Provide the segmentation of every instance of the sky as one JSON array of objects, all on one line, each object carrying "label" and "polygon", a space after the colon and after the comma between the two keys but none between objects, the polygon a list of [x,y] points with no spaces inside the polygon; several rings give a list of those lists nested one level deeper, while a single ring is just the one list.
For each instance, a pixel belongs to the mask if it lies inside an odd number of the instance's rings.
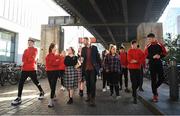
[{"label": "sky", "polygon": [[171,8],[178,8],[176,7],[180,8],[180,0],[170,0],[169,4],[168,5],[164,11],[162,15],[158,21],[159,22],[163,22],[167,15],[168,10]]}]

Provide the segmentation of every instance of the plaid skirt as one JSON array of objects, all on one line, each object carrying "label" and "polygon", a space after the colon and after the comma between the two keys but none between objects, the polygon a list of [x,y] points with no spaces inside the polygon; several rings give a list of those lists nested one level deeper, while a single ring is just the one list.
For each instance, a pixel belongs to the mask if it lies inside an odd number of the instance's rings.
[{"label": "plaid skirt", "polygon": [[75,66],[67,66],[65,69],[65,75],[63,79],[64,83],[64,87],[66,87],[67,89],[71,88],[69,89],[74,89],[78,88],[78,79],[77,70],[73,67]]}]

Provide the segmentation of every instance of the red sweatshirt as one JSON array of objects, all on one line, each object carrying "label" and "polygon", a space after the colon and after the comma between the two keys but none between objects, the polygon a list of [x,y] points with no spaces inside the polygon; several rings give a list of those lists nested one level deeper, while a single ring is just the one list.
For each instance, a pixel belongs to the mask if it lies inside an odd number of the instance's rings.
[{"label": "red sweatshirt", "polygon": [[[128,59],[127,57],[128,61],[128,68],[131,69],[140,69],[142,64],[144,63],[145,57],[144,52],[143,54],[142,50],[138,49],[130,49],[128,52],[128,57],[127,55]],[[131,60],[134,60],[133,59],[137,61],[137,63],[131,63],[130,64]]]},{"label": "red sweatshirt", "polygon": [[46,57],[46,71],[55,71],[59,69],[59,62],[60,64],[59,56],[56,55],[52,53],[49,53]]},{"label": "red sweatshirt", "polygon": [[23,65],[22,66],[22,71],[33,71],[37,70],[36,59],[38,50],[37,49],[37,48],[32,47],[28,47],[24,52],[22,58]]},{"label": "red sweatshirt", "polygon": [[65,70],[65,66],[64,61],[65,58],[63,56],[59,56],[60,61],[59,62],[59,70]]},{"label": "red sweatshirt", "polygon": [[126,67],[127,67],[128,63],[127,58],[127,53],[125,52],[120,52],[120,56],[119,54],[120,58],[120,60],[121,66]]}]

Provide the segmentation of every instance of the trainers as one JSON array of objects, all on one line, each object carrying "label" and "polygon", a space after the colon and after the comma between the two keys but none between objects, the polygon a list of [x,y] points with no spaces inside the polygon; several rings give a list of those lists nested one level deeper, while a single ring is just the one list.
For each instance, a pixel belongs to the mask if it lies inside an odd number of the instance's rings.
[{"label": "trainers", "polygon": [[105,92],[106,92],[106,88],[103,88],[102,91]]},{"label": "trainers", "polygon": [[118,100],[122,97],[120,95],[118,96],[116,96],[116,100]]},{"label": "trainers", "polygon": [[11,105],[17,106],[15,105],[20,105],[21,103],[22,102],[20,97],[16,98],[16,99],[12,101]]},{"label": "trainers", "polygon": [[153,101],[154,102],[158,102],[158,96],[157,95],[153,96],[152,102]]},{"label": "trainers", "polygon": [[105,88],[108,90],[110,90],[110,87],[108,86]]},{"label": "trainers", "polygon": [[40,92],[38,99],[41,100],[44,98],[44,94],[46,94],[44,92]]},{"label": "trainers", "polygon": [[122,88],[122,87],[120,87],[119,89],[121,92]]},{"label": "trainers", "polygon": [[50,99],[48,105],[49,109],[50,108],[54,107],[54,104],[52,99]]},{"label": "trainers", "polygon": [[60,90],[65,91],[65,87],[63,86],[61,86]]}]

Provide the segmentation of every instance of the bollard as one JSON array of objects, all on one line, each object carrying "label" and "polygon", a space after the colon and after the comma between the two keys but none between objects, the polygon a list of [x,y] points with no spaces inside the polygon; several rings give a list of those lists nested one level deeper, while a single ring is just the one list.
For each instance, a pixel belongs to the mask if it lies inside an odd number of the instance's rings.
[{"label": "bollard", "polygon": [[177,76],[177,68],[176,59],[175,58],[171,60],[171,67],[170,76],[169,74],[170,78],[169,76],[170,88],[170,100],[174,101],[178,101],[179,95],[178,79]]}]

